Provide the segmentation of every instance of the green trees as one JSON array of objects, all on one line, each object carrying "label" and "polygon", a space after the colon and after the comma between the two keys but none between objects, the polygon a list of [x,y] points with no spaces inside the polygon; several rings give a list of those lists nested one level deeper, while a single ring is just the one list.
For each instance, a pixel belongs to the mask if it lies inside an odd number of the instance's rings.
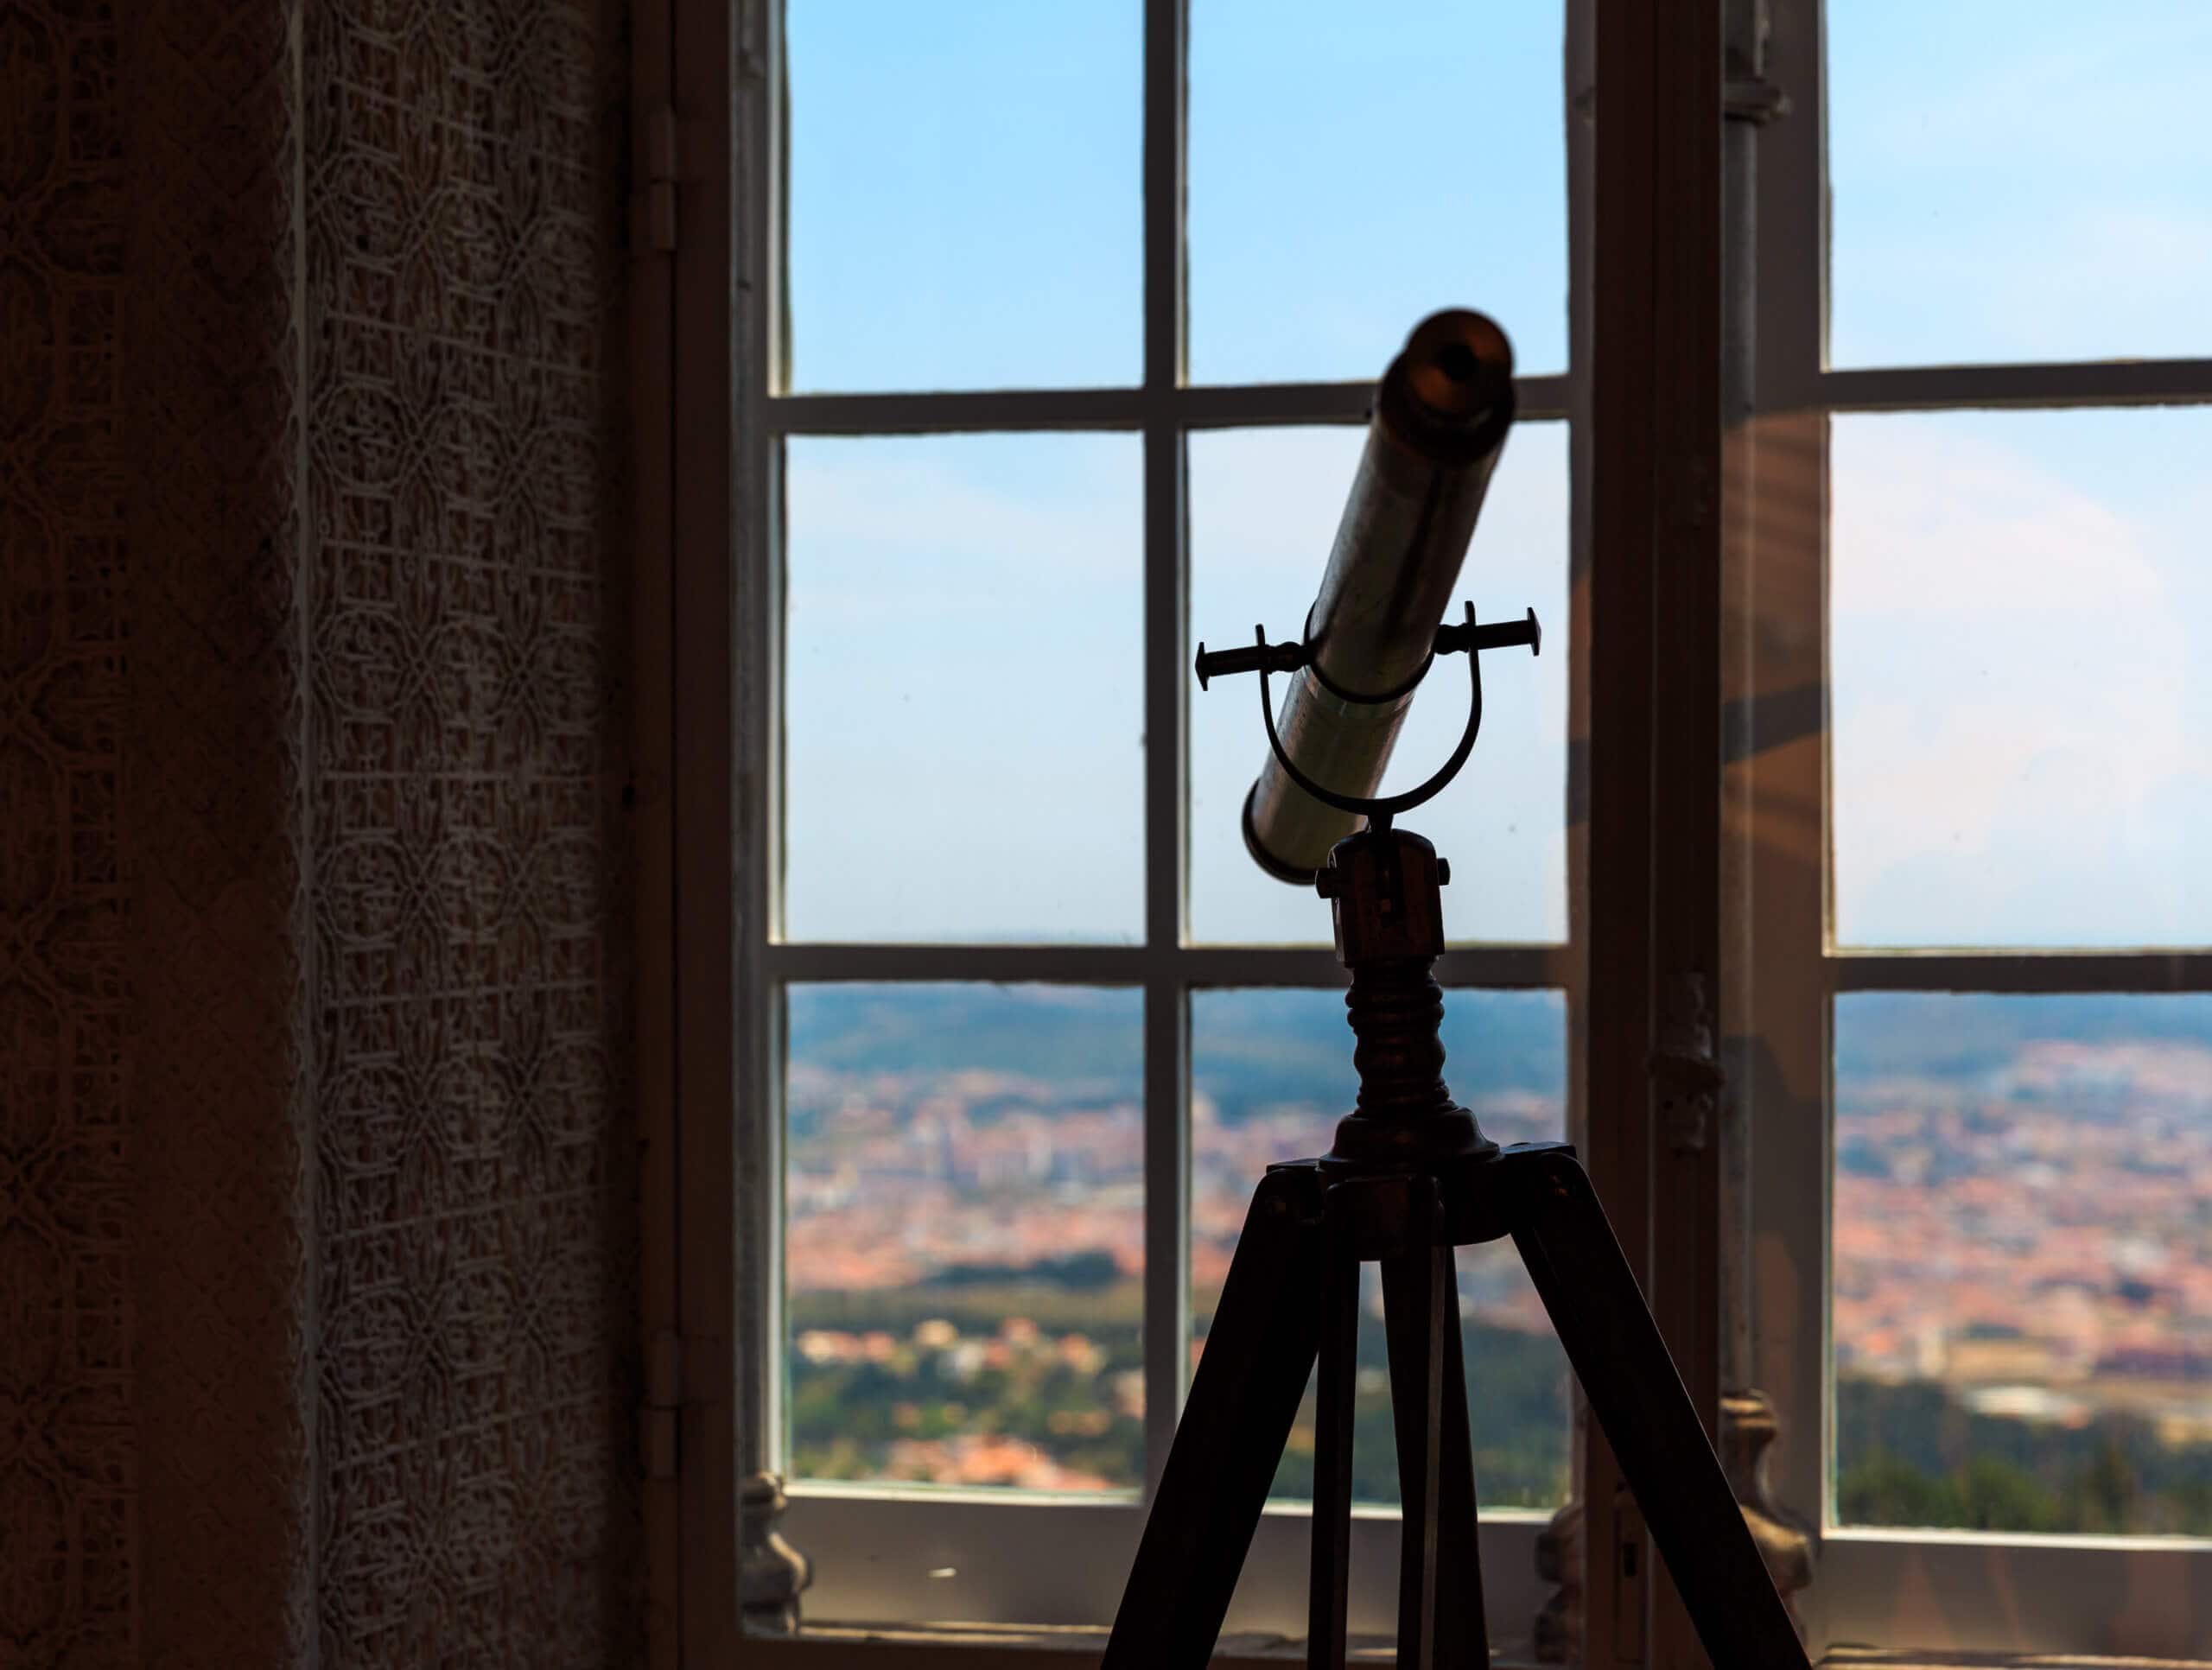
[{"label": "green trees", "polygon": [[[977,1457],[977,1445],[1024,1446],[1046,1461],[1046,1488],[1137,1488],[1143,1469],[1141,1300],[1137,1283],[1054,1264],[1052,1279],[992,1280],[989,1269],[913,1289],[791,1293],[789,1429],[793,1473],[803,1478],[950,1478],[962,1468],[1011,1467],[1007,1448]],[[1842,1524],[2006,1533],[2212,1536],[2212,1443],[2169,1444],[2140,1419],[2107,1413],[2075,1426],[1975,1413],[1933,1383],[1846,1381],[1836,1387],[1838,1514]],[[1471,1323],[1465,1337],[1478,1494],[1485,1508],[1550,1507],[1568,1487],[1567,1368],[1552,1337]],[[1354,1412],[1354,1489],[1363,1502],[1395,1502],[1398,1493],[1382,1330],[1373,1317],[1363,1317]],[[1310,1497],[1313,1481],[1313,1407],[1308,1397],[1275,1477],[1276,1495]],[[1019,1483],[993,1474],[967,1483]]]},{"label": "green trees", "polygon": [[2066,1528],[2064,1508],[2057,1495],[2018,1464],[1995,1457],[1978,1457],[1951,1474],[1932,1475],[1899,1457],[1878,1452],[1853,1466],[1838,1481],[1839,1516],[1848,1524],[2018,1532],[2053,1532]]},{"label": "green trees", "polygon": [[1835,1506],[1843,1524],[2045,1533],[2212,1536],[2212,1444],[2166,1444],[2140,1421],[2109,1413],[2074,1427],[1976,1414],[1963,1409],[1932,1385],[1845,1381],[1837,1387],[1840,1457]]},{"label": "green trees", "polygon": [[[793,1475],[803,1478],[925,1480],[972,1464],[977,1441],[1002,1438],[1031,1447],[1094,1487],[1135,1489],[1143,1474],[1141,1302],[1137,1284],[988,1279],[995,1272],[982,1271],[911,1289],[838,1292],[809,1289],[791,1293],[789,1432]],[[1564,1498],[1568,1483],[1567,1370],[1558,1343],[1548,1336],[1471,1324],[1464,1337],[1478,1489],[1484,1506],[1549,1508]],[[1354,1491],[1362,1501],[1393,1503],[1399,1495],[1383,1337],[1378,1320],[1366,1318],[1359,1335],[1359,1379],[1354,1409]],[[1309,1394],[1276,1476],[1275,1495],[1310,1497],[1313,1481],[1313,1407]]]}]

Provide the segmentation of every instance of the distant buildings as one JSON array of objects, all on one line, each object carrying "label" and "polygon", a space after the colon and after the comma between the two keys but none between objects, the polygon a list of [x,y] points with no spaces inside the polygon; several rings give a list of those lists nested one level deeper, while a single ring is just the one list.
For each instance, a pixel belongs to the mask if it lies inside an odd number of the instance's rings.
[{"label": "distant buildings", "polygon": [[2113,1411],[2140,1415],[2169,1433],[2212,1436],[2212,1053],[2194,1042],[2126,1038],[2028,1044],[2002,1071],[1970,1083],[1926,1076],[1840,1087],[1834,1206],[1834,1340],[1839,1375],[1941,1381],[1980,1412],[2071,1425]]},{"label": "distant buildings", "polygon": [[[1840,1084],[1834,1202],[1834,1340],[1839,1375],[1941,1383],[1969,1410],[2031,1422],[2074,1426],[2116,1411],[2140,1417],[2174,1443],[2212,1438],[2212,1051],[2189,1041],[2028,1044],[1999,1070],[1964,1076],[1900,1075]],[[1004,1281],[1073,1268],[1079,1254],[1124,1282],[1140,1276],[1144,1255],[1142,1109],[1132,1102],[1001,1073],[840,1075],[815,1070],[792,1083],[785,1267],[792,1292],[849,1293]],[[823,1369],[863,1362],[966,1385],[1043,1352],[1064,1372],[1101,1377],[1094,1403],[1058,1411],[1032,1442],[976,1431],[899,1434],[882,1454],[886,1476],[1047,1489],[1100,1488],[1102,1476],[1053,1460],[1054,1448],[1084,1443],[1092,1425],[1141,1412],[1141,1375],[1113,1377],[1092,1342],[1013,1316],[988,1337],[937,1319],[905,1336],[813,1329],[793,1341],[798,1361]],[[1269,1161],[1324,1149],[1340,1109],[1300,1104],[1224,1108],[1205,1094],[1193,1098],[1190,1265],[1201,1318],[1225,1275],[1254,1184]],[[1463,1311],[1493,1326],[1539,1333],[1548,1324],[1508,1248],[1461,1254]],[[1506,1141],[1558,1136],[1557,1104],[1524,1095],[1478,1104],[1484,1127]]]}]

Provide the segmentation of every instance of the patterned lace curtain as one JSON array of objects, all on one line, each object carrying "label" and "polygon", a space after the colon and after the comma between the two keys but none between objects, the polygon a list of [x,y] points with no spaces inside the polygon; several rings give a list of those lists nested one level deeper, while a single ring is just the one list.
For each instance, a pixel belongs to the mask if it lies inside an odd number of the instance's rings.
[{"label": "patterned lace curtain", "polygon": [[618,294],[619,16],[594,0],[159,0],[113,10],[65,0],[0,4],[0,1662],[11,1666],[619,1665],[638,1658],[634,1251],[617,661],[628,642],[612,340]]}]

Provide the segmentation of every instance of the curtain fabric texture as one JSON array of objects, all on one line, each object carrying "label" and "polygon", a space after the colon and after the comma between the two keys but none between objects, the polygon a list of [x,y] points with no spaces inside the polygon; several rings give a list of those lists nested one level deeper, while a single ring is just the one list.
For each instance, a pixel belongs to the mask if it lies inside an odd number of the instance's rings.
[{"label": "curtain fabric texture", "polygon": [[628,641],[615,399],[620,19],[595,0],[155,0],[111,13],[79,0],[0,0],[0,1661],[13,1665],[620,1664],[638,1658],[634,1235],[618,656]]}]

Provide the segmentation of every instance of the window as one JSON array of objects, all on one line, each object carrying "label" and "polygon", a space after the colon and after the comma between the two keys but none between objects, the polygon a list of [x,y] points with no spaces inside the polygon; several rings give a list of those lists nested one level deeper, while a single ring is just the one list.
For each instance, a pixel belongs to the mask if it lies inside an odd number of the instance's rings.
[{"label": "window", "polygon": [[[1197,642],[1296,632],[1335,529],[1375,378],[1419,318],[1444,304],[1491,311],[1516,340],[1521,410],[1460,586],[1485,618],[1535,608],[1554,645],[1574,642],[1570,550],[1567,19],[1560,0],[1483,11],[1439,0],[1352,10],[1318,0],[995,0],[925,8],[885,0],[784,0],[749,80],[750,188],[774,205],[743,243],[740,505],[752,760],[741,975],[766,1021],[739,1094],[777,1164],[780,1286],[764,1433],[793,1497],[782,1528],[817,1563],[810,1617],[1099,1623],[1109,1619],[1245,1202],[1266,1161],[1320,1149],[1354,1087],[1325,905],[1260,875],[1241,851],[1236,811],[1266,746],[1243,683],[1199,695],[1189,669]],[[1483,740],[1458,789],[1414,821],[1454,862],[1444,981],[1453,1089],[1503,1139],[1563,1134],[1575,1104],[1578,879],[1567,830],[1576,670],[1557,650],[1489,676]],[[1530,1545],[1569,1478],[1566,1368],[1516,1264],[1485,1248],[1460,1264],[1495,1632],[1525,1640],[1540,1603]],[[1306,1533],[1296,1437],[1230,1628],[1303,1632]],[[1363,1401],[1360,1476],[1376,1508],[1356,1528],[1357,1630],[1392,1627],[1395,1485],[1378,1384]],[[1450,749],[1460,693],[1441,687],[1418,703],[1385,791],[1417,782]]]},{"label": "window", "polygon": [[2204,359],[2203,125],[2180,88],[2200,82],[2212,35],[2201,9],[2143,0],[2086,14],[1967,1],[1942,8],[1777,0],[1774,72],[1796,107],[1761,139],[1757,550],[1736,577],[1736,944],[1745,948],[1726,1009],[1746,1021],[1732,1069],[1751,1109],[1757,1375],[1785,1411],[1779,1493],[1822,1540],[1807,1610],[1816,1644],[2202,1657],[2212,1650],[2212,901],[2202,877],[2212,720],[2198,674],[2211,615],[2200,460],[2212,435],[2212,362]]}]

